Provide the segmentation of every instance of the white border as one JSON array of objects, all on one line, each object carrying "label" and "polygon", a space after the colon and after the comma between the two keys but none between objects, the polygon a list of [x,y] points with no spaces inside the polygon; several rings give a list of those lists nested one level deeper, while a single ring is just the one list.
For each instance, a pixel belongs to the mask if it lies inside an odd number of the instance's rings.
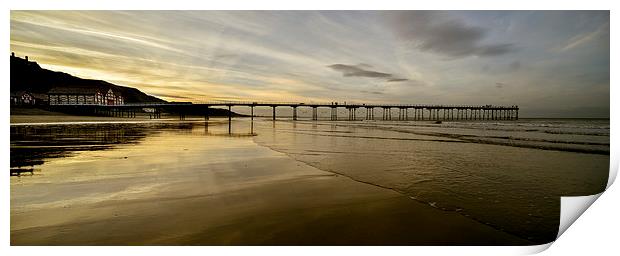
[{"label": "white border", "polygon": [[[9,40],[10,28],[9,23],[10,9],[121,9],[128,10],[153,9],[171,9],[175,10],[192,9],[353,9],[361,10],[414,9],[490,10],[495,9],[543,10],[566,9],[611,9],[611,30],[616,29],[615,8],[611,1],[597,0],[583,0],[546,1],[534,0],[506,1],[478,0],[458,1],[439,0],[427,1],[396,1],[392,0],[372,1],[346,1],[318,0],[299,3],[295,1],[273,0],[249,1],[233,0],[204,3],[188,0],[163,1],[159,2],[145,0],[137,1],[116,0],[100,1],[58,0],[21,0],[9,2],[3,1],[2,5],[6,6],[0,17],[3,22],[1,38],[7,55],[10,51]],[[527,247],[302,247],[135,247],[7,247],[9,242],[9,175],[0,175],[3,184],[0,196],[2,203],[0,240],[2,244],[0,254],[7,255],[61,255],[108,255],[113,254],[130,255],[202,255],[206,253],[233,255],[314,255],[321,254],[360,255],[409,255],[414,252],[426,255],[507,255],[535,253],[545,249],[550,245]],[[617,253],[618,207],[620,195],[614,187],[610,187],[578,221],[559,238],[556,244],[542,254],[549,255],[581,255],[592,252],[592,247],[596,247],[597,255]],[[618,154],[615,146],[618,142],[616,134],[618,123],[618,104],[611,100],[611,164],[610,183],[615,178],[618,166]],[[5,121],[1,132],[4,145],[2,159],[4,166],[9,166],[9,111],[8,101],[2,101],[0,113]],[[9,94],[9,58],[0,62],[3,82],[2,91],[5,96]],[[612,46],[611,53],[611,69],[613,74],[614,60],[617,55]],[[611,32],[611,45],[615,45],[617,33]],[[611,98],[618,98],[617,90],[611,87]]]}]

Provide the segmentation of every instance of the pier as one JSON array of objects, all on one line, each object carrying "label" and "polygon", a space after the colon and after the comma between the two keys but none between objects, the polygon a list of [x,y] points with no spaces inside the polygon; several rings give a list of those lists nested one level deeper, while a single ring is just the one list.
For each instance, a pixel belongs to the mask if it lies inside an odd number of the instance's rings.
[{"label": "pier", "polygon": [[[142,112],[146,109],[152,110],[149,114],[151,118],[156,119],[161,118],[161,112],[178,113],[179,119],[184,120],[187,113],[203,113],[205,120],[209,120],[209,109],[219,107],[228,109],[228,120],[232,118],[231,107],[248,107],[251,111],[250,117],[254,119],[254,107],[268,107],[272,109],[272,119],[277,120],[276,108],[292,108],[292,120],[298,120],[298,108],[310,108],[312,112],[311,120],[320,120],[318,108],[326,108],[331,110],[329,120],[335,121],[342,120],[352,121],[367,120],[421,121],[435,121],[490,120],[519,120],[519,107],[515,105],[511,106],[481,105],[435,105],[413,104],[355,104],[323,103],[245,102],[205,102],[201,103],[181,102],[170,102],[160,103],[129,103],[121,105],[53,105],[54,108],[70,109],[121,117],[135,117],[136,112]],[[349,115],[345,118],[338,116],[338,109],[345,109]],[[375,119],[375,114],[378,110],[383,116],[379,119]],[[358,117],[358,112],[365,112],[364,118]],[[398,114],[397,118],[392,118],[392,114],[395,110]]]}]

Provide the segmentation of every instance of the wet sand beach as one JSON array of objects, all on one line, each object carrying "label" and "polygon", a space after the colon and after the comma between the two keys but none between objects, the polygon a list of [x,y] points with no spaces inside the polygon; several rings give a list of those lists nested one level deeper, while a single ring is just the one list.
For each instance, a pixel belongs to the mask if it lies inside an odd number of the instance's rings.
[{"label": "wet sand beach", "polygon": [[[136,137],[129,143],[114,144],[110,149],[75,151],[66,157],[48,158],[29,175],[11,177],[11,245],[388,245],[524,245],[532,242],[501,231],[456,213],[437,209],[389,189],[355,181],[348,177],[321,170],[255,143],[246,126],[235,126],[232,137],[227,135],[227,125],[216,120],[207,127],[201,124],[173,124],[155,127],[146,124],[134,129],[144,130],[143,134],[124,130],[121,136]],[[98,130],[95,137],[111,138],[110,134],[101,135]],[[66,134],[59,137],[81,137],[74,134]],[[12,144],[12,154],[19,146]],[[120,130],[105,127],[100,130]]]}]

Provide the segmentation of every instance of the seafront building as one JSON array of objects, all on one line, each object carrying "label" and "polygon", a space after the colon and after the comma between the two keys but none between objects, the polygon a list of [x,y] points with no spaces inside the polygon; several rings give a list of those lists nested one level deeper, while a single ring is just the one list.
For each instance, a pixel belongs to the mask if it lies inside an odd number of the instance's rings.
[{"label": "seafront building", "polygon": [[54,87],[48,92],[49,102],[50,105],[65,105],[69,104],[74,105],[120,105],[124,104],[124,99],[120,92],[115,91],[111,88],[81,87],[61,86],[63,87]]},{"label": "seafront building", "polygon": [[48,103],[48,98],[47,94],[37,93],[33,93],[26,91],[20,91],[16,92],[11,92],[10,95],[10,101],[11,105],[47,105]]}]

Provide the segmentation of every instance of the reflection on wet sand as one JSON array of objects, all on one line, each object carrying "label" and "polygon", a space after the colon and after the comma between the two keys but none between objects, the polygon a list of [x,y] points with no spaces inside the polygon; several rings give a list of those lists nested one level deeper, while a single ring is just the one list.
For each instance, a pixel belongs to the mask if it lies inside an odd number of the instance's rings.
[{"label": "reflection on wet sand", "polygon": [[254,132],[254,119],[252,118],[249,122],[249,133],[243,132],[243,129],[239,129],[239,131],[233,132],[233,122],[231,121],[226,122],[227,124],[228,129],[226,133],[222,132],[223,131],[211,132],[209,130],[209,126],[213,126],[213,124],[209,125],[209,121],[202,122],[201,124],[203,124],[205,128],[205,135],[214,136],[221,136],[242,137],[254,136],[258,135]]},{"label": "reflection on wet sand", "polygon": [[11,176],[33,176],[35,171],[40,171],[40,169],[30,168],[11,168],[10,173]]},{"label": "reflection on wet sand", "polygon": [[[15,126],[11,126],[11,149],[10,153],[11,157],[11,174],[20,174],[36,165],[42,165],[45,159],[64,157],[69,156],[76,152],[83,151],[92,151],[109,149],[117,144],[130,144],[135,143],[147,136],[149,132],[155,132],[158,127],[163,128],[161,124],[150,124],[142,126],[138,125],[104,124],[97,124],[95,125],[37,125],[31,126],[25,125]],[[191,127],[175,124],[176,129],[186,129]]]},{"label": "reflection on wet sand", "polygon": [[239,137],[256,136],[253,129],[254,123],[251,121],[249,133],[245,133],[240,130],[233,133],[231,123],[228,121],[228,132],[224,132],[220,129],[213,129],[209,130],[209,126],[221,126],[221,122],[211,121],[211,125],[207,122],[194,121],[196,122],[140,123],[125,124],[113,123],[63,125],[59,124],[41,125],[23,125],[11,126],[11,141],[10,150],[11,176],[33,175],[36,170],[34,166],[43,164],[46,159],[65,157],[81,151],[93,151],[110,149],[118,145],[138,143],[146,137],[155,133],[159,133],[163,130],[191,130],[196,126],[204,125],[206,136],[226,136]]}]

